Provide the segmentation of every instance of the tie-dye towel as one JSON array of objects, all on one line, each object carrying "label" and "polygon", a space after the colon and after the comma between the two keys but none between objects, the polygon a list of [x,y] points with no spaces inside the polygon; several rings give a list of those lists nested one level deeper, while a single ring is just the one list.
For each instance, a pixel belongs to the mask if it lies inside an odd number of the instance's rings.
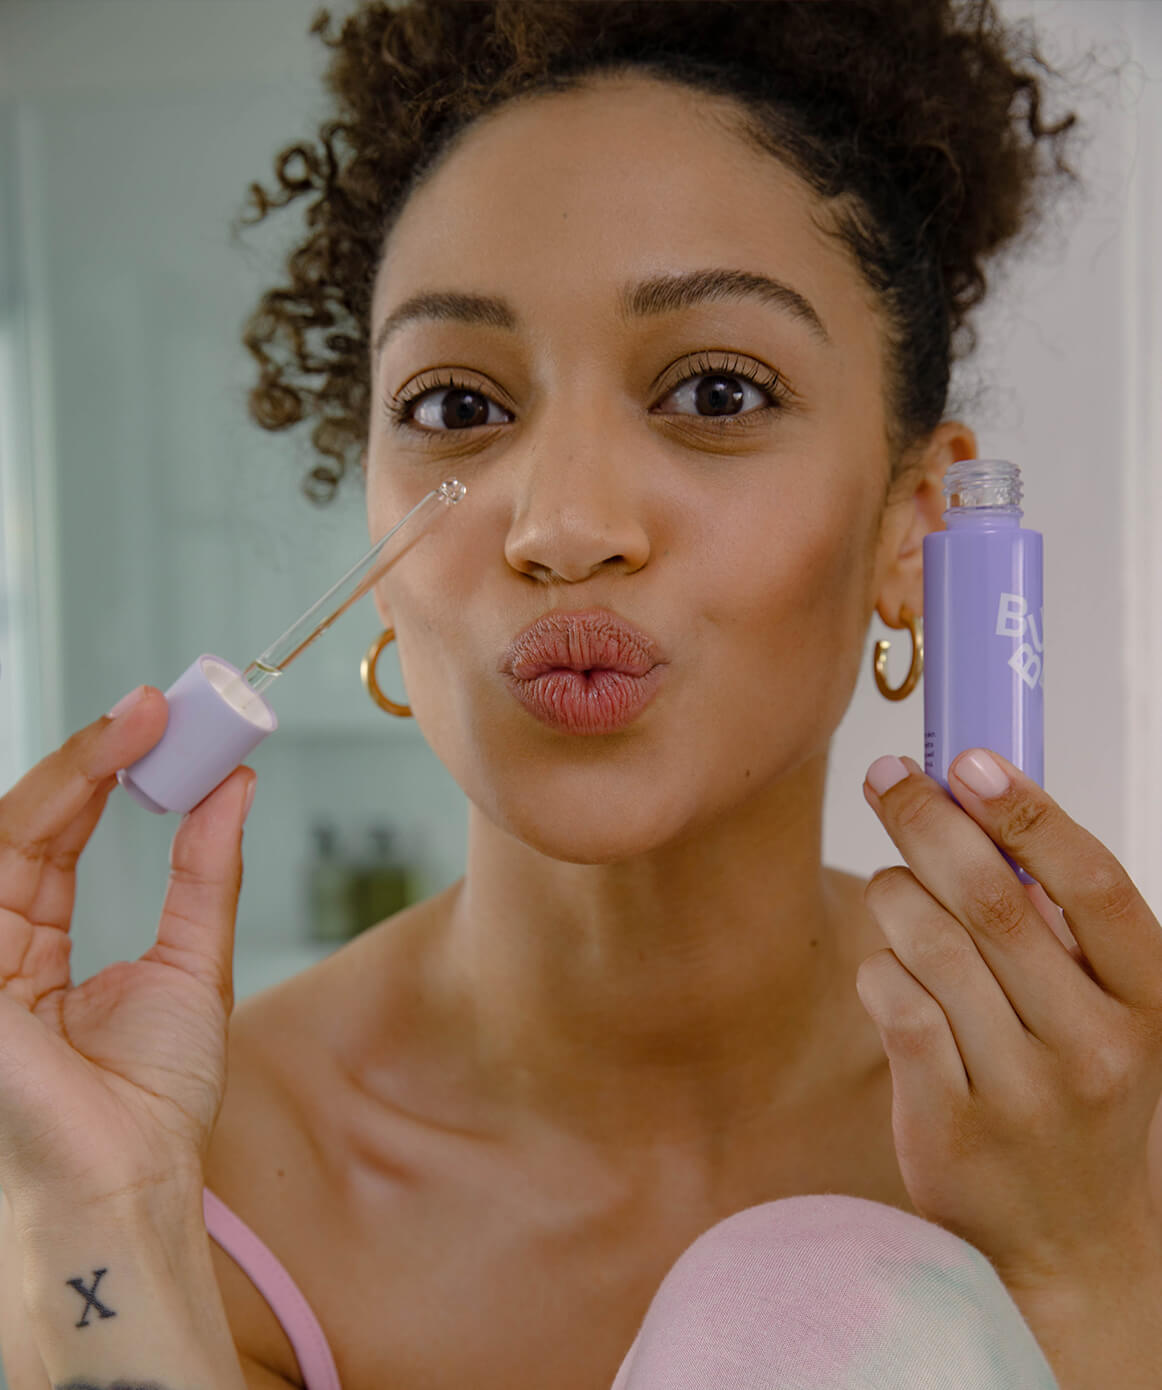
[{"label": "tie-dye towel", "polygon": [[887,1205],[845,1194],[792,1197],[737,1212],[701,1235],[676,1262],[657,1291],[611,1390],[1059,1390],[1058,1382],[1016,1304],[983,1253],[943,1228]]}]

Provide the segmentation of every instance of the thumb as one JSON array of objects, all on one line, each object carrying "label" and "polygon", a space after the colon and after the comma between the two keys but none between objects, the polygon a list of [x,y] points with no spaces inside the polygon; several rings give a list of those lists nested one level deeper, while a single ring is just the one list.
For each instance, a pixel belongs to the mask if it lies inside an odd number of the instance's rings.
[{"label": "thumb", "polygon": [[183,817],[171,846],[169,879],[153,955],[211,985],[231,1008],[233,1003],[232,971],[235,921],[242,876],[241,832],[258,779],[252,769],[241,766]]}]

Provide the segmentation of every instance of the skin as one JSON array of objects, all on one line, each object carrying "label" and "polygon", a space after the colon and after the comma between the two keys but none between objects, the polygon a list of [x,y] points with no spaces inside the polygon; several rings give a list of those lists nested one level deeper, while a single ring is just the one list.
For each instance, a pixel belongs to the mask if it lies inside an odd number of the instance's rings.
[{"label": "skin", "polygon": [[[161,1282],[203,1260],[202,1177],[283,1260],[325,1327],[344,1383],[516,1390],[608,1387],[666,1273],[695,1238],[732,1212],[799,1193],[847,1193],[913,1209],[976,1242],[1012,1292],[1066,1384],[1152,1384],[1162,1280],[1142,1133],[1158,1097],[1158,923],[1113,857],[1027,781],[995,802],[956,804],[921,773],[865,796],[909,863],[863,882],[819,860],[828,745],[852,695],[872,609],[893,627],[902,604],[922,608],[922,538],[941,523],[941,480],[952,460],[977,455],[972,430],[948,420],[932,435],[918,475],[884,507],[883,341],[862,278],[817,224],[807,190],[731,132],[728,105],[637,77],[509,108],[470,130],[411,200],[387,239],[374,293],[374,325],[422,290],[506,295],[522,325],[411,324],[372,362],[377,396],[400,392],[424,370],[447,365],[499,404],[499,423],[474,432],[393,431],[377,413],[366,451],[368,529],[376,536],[443,477],[463,477],[471,499],[378,587],[379,617],[398,632],[404,679],[424,734],[472,799],[466,877],[397,917],[229,1015],[245,772],[230,778],[179,826],[156,948],[70,989],[64,952],[75,862],[114,779],[162,730],[162,692],[79,733],[4,798],[7,855],[8,1027],[33,1059],[4,1080],[10,1129],[0,1224],[68,1233],[0,1266],[5,1364],[24,1385],[42,1382],[28,1311],[61,1357],[58,1299],[20,1302],[46,1280],[113,1318],[144,1299],[173,1314],[134,1248],[178,1229]],[[652,632],[666,661],[661,695],[630,728],[595,739],[548,731],[514,702],[497,668],[507,641],[539,613],[610,608]],[[293,1350],[256,1288],[215,1242],[210,1248],[229,1333],[201,1295],[185,1348],[209,1383],[235,1376],[235,1346],[252,1390],[300,1382]],[[832,339],[826,348],[768,303],[720,301],[630,323],[615,313],[623,282],[709,266],[781,276],[814,304]],[[698,416],[689,385],[739,368],[693,363],[706,350],[778,367],[790,394],[783,411],[750,415],[764,395],[750,386],[741,428]],[[1062,904],[1090,970],[1048,899],[1027,913],[996,850],[1004,843]],[[135,1238],[117,1198],[146,1188],[149,1240]],[[92,1208],[117,1212],[93,1269]]]},{"label": "skin", "polygon": [[[550,1364],[559,1390],[609,1385],[665,1272],[703,1230],[743,1207],[797,1193],[838,1190],[912,1209],[892,1148],[890,1073],[878,1031],[855,993],[859,963],[887,943],[863,900],[864,881],[820,862],[828,744],[852,697],[873,608],[894,628],[903,602],[922,612],[922,536],[942,524],[941,478],[951,461],[977,454],[973,432],[952,420],[935,431],[917,477],[887,511],[880,329],[859,273],[813,223],[807,190],[730,129],[729,104],[633,76],[507,108],[469,129],[411,198],[387,238],[374,288],[372,327],[421,290],[503,295],[521,317],[522,331],[444,321],[408,324],[371,365],[375,401],[365,461],[369,535],[378,536],[445,477],[469,485],[463,508],[419,540],[375,590],[380,619],[395,629],[408,701],[427,740],[470,798],[467,868],[463,879],[233,1012],[226,1093],[205,1167],[206,1183],[279,1253],[326,1329],[346,1383],[442,1384],[533,1390]],[[628,729],[603,737],[566,736],[535,721],[511,696],[497,667],[511,638],[542,613],[607,607],[651,633],[669,661],[658,697]],[[792,318],[760,300],[716,301],[628,324],[617,318],[617,288],[628,281],[714,266],[759,272],[788,281],[816,307],[834,344],[826,350]],[[694,414],[700,352],[781,372],[796,402],[730,432]],[[446,366],[492,400],[490,427],[436,435],[392,429],[378,402]],[[295,1354],[251,1281],[216,1244],[211,1253],[236,1342],[248,1360],[294,1381]],[[439,390],[421,408],[421,423],[439,425]],[[745,412],[768,402],[742,381]]]},{"label": "skin", "polygon": [[[246,770],[228,779],[179,826],[156,947],[70,988],[66,946],[75,863],[114,781],[162,732],[162,692],[81,731],[5,797],[6,1024],[28,1062],[3,1079],[9,1128],[0,1223],[67,1234],[0,1263],[5,1364],[24,1384],[41,1383],[37,1337],[73,1379],[75,1301],[63,1353],[57,1300],[20,1301],[48,1280],[112,1314],[152,1299],[158,1339],[208,1383],[234,1382],[235,1346],[252,1390],[300,1382],[294,1352],[258,1291],[215,1242],[209,1248],[229,1333],[202,1281],[192,1322],[136,1255],[176,1230],[157,1278],[197,1285],[203,1178],[280,1257],[324,1325],[344,1383],[534,1390],[550,1366],[556,1390],[609,1385],[663,1277],[699,1233],[744,1207],[806,1192],[842,1192],[918,1210],[984,1249],[1069,1385],[1152,1384],[1162,1283],[1141,1135],[1158,1097],[1158,923],[1113,857],[1025,780],[1010,797],[958,806],[921,773],[865,796],[908,861],[864,883],[819,861],[828,742],[850,701],[872,608],[887,622],[922,603],[921,539],[941,523],[940,483],[951,460],[977,453],[971,430],[947,420],[930,439],[920,472],[885,509],[881,338],[859,274],[814,222],[806,190],[731,133],[727,106],[644,79],[618,80],[508,110],[469,131],[413,198],[388,238],[375,288],[375,324],[421,289],[504,294],[524,327],[412,324],[373,365],[377,393],[396,393],[422,370],[449,364],[512,413],[456,439],[372,426],[366,456],[369,530],[377,536],[432,485],[453,473],[470,484],[471,502],[395,567],[376,595],[382,620],[397,630],[408,695],[426,736],[471,797],[468,871],[462,880],[229,1014]],[[626,731],[590,740],[545,729],[512,700],[496,668],[508,639],[539,613],[596,606],[617,610],[654,634],[667,661],[660,698]],[[828,350],[768,304],[717,301],[629,325],[614,310],[624,281],[711,266],[781,276],[810,298],[832,335]],[[692,413],[693,354],[710,349],[779,368],[792,403],[731,430]],[[997,845],[1011,849],[1070,915],[1015,904]],[[118,1213],[102,1225],[100,1267],[93,1269],[93,1209]],[[146,1208],[146,1240],[122,1217]]]},{"label": "skin", "polygon": [[[439,431],[441,390],[421,410],[429,432],[395,430],[376,403],[365,459],[369,532],[374,537],[445,476],[466,481],[470,499],[377,587],[378,614],[395,631],[408,700],[426,738],[470,798],[467,876],[451,890],[429,982],[459,1019],[476,1097],[614,1152],[664,1140],[710,1178],[733,1160],[720,1141],[766,1134],[782,1101],[851,1067],[858,961],[883,942],[853,903],[849,885],[821,864],[823,800],[830,740],[852,697],[872,610],[897,628],[902,602],[922,613],[922,536],[942,525],[941,479],[952,460],[977,455],[972,430],[948,420],[933,435],[918,484],[887,508],[880,328],[859,271],[813,223],[814,195],[773,160],[749,149],[728,125],[729,104],[641,76],[616,76],[479,121],[410,199],[387,240],[374,291],[372,327],[417,291],[445,289],[505,296],[523,320],[522,330],[428,320],[404,326],[372,364],[373,396],[387,398],[441,365],[498,403],[484,428]],[[624,615],[658,639],[669,661],[663,692],[628,730],[597,738],[562,735],[537,723],[508,693],[496,666],[513,635],[542,613],[599,605]],[[822,345],[791,315],[757,300],[712,301],[627,324],[615,312],[620,284],[706,266],[748,269],[784,279],[812,301],[833,342]],[[693,403],[701,350],[767,364],[793,388],[794,400],[730,433]],[[767,402],[745,383],[744,412]]]}]

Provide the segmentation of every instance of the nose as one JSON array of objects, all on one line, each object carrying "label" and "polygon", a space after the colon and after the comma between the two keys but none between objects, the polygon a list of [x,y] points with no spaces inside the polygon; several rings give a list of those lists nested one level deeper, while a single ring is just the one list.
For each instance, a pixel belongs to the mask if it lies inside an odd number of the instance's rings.
[{"label": "nose", "polygon": [[[514,474],[513,512],[505,544],[505,557],[513,569],[546,582],[580,583],[607,567],[631,573],[648,563],[651,547],[645,512],[647,503],[636,468],[626,466],[626,452],[634,446],[627,440],[615,444],[612,432],[597,428],[590,417],[583,436],[548,429],[535,441],[530,440],[528,451]],[[570,441],[565,447],[553,447],[553,439]]]}]

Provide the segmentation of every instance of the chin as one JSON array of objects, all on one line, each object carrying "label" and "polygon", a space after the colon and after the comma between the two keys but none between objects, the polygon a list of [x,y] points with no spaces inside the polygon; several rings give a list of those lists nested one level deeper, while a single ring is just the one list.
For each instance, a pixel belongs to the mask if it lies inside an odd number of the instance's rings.
[{"label": "chin", "polygon": [[556,861],[581,864],[614,864],[679,847],[704,835],[717,816],[729,811],[738,795],[748,796],[751,791],[724,781],[714,768],[714,760],[679,759],[660,750],[658,739],[637,738],[612,751],[602,740],[578,740],[568,748],[539,755],[523,738],[506,741],[491,739],[443,750],[450,755],[442,759],[478,814],[499,832]]},{"label": "chin", "polygon": [[688,822],[675,820],[673,804],[665,808],[668,813],[662,818],[660,803],[649,807],[639,792],[633,812],[623,813],[614,806],[579,808],[558,798],[547,815],[543,806],[525,805],[518,808],[493,802],[477,808],[497,829],[545,857],[561,862],[596,865],[622,863],[663,850],[670,851],[693,839],[699,831]]}]

